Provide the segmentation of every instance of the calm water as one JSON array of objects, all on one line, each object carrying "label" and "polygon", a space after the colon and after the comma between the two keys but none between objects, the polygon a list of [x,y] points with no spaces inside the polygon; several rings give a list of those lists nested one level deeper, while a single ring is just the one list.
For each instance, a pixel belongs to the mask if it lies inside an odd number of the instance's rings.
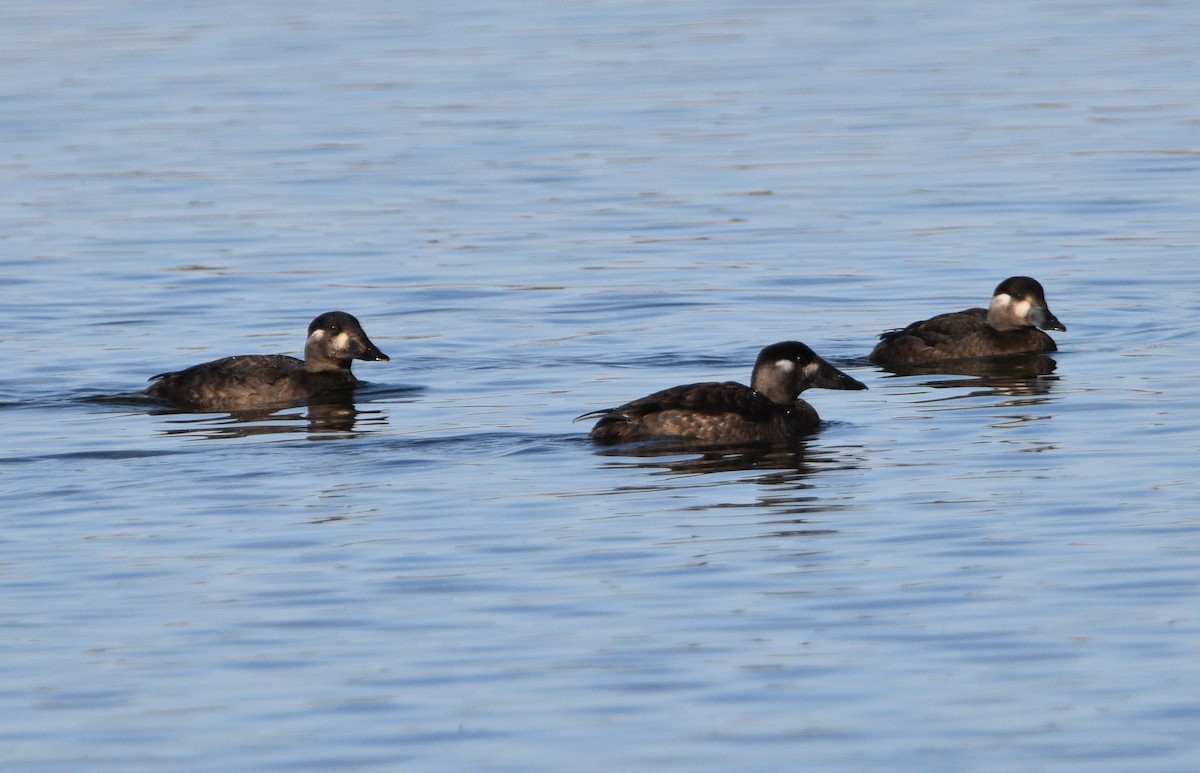
[{"label": "calm water", "polygon": [[[788,4],[599,2],[582,5],[477,0],[430,9],[385,3],[8,4],[0,24],[1,251],[0,384],[0,760],[6,770],[357,769],[617,770],[656,769],[1186,770],[1200,765],[1200,392],[1200,259],[1200,6],[1190,2]],[[796,452],[714,459],[681,453],[644,457],[594,448],[573,416],[690,380],[745,379],[759,347],[797,337],[870,386],[869,392],[810,392],[827,425]],[[336,307],[355,313],[392,362],[356,366],[371,386],[338,415],[299,408],[251,420],[163,412],[129,397],[152,374],[226,354],[299,350],[310,318]],[[1032,378],[890,375],[862,361],[877,332],[935,312],[982,304],[1002,277],[1034,274],[1065,325],[1054,374]]]}]

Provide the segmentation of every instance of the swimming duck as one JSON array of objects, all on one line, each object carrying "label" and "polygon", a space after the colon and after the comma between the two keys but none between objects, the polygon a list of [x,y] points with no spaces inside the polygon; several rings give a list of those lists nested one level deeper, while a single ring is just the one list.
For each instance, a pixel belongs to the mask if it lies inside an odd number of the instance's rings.
[{"label": "swimming duck", "polygon": [[880,335],[881,340],[869,355],[870,361],[881,364],[918,364],[944,360],[1029,353],[1052,352],[1057,350],[1054,340],[1041,330],[1066,331],[1066,327],[1049,311],[1040,282],[1025,276],[1014,276],[1003,281],[996,287],[988,309],[976,308],[935,316]]},{"label": "swimming duck", "polygon": [[797,396],[809,387],[860,390],[868,387],[826,362],[802,342],[786,341],[768,346],[761,351],[755,364],[750,388],[737,382],[711,382],[672,387],[614,408],[585,414],[578,419],[600,417],[590,433],[592,440],[603,443],[620,443],[663,437],[684,438],[703,442],[739,444],[789,441],[817,430],[819,418],[814,408]]},{"label": "swimming duck", "polygon": [[183,370],[155,375],[145,394],[189,409],[215,411],[236,411],[273,404],[303,401],[325,393],[354,388],[359,382],[351,372],[351,360],[390,361],[388,357],[370,341],[356,318],[346,312],[334,311],[317,316],[309,326],[304,361],[285,355],[245,355],[228,357],[196,365]]}]

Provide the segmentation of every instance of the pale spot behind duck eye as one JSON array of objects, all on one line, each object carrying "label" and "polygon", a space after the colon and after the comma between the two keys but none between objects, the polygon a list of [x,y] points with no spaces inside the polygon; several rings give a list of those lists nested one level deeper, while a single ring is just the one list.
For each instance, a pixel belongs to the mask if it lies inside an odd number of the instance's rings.
[{"label": "pale spot behind duck eye", "polygon": [[1016,329],[1028,325],[1028,315],[1032,307],[1032,303],[1023,297],[1015,298],[1007,293],[1001,293],[993,297],[988,312],[988,319],[989,323],[1001,330],[1007,330]]},{"label": "pale spot behind duck eye", "polygon": [[776,368],[786,372],[790,372],[795,368],[795,363],[791,360],[778,360],[774,363]]},{"label": "pale spot behind duck eye", "polygon": [[320,340],[324,339],[326,334],[324,328],[316,328],[309,336],[309,340]]},{"label": "pale spot behind duck eye", "polygon": [[1010,319],[1012,312],[1013,299],[1008,293],[1001,293],[994,296],[991,301],[989,306],[988,313],[989,319],[998,321]]}]

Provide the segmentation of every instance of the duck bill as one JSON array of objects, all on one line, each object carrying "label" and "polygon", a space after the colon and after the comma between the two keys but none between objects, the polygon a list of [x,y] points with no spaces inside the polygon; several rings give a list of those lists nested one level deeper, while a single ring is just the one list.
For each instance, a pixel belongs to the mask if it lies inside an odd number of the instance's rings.
[{"label": "duck bill", "polygon": [[829,389],[852,390],[863,390],[868,389],[866,385],[851,377],[823,360],[821,360],[811,379],[811,386]]},{"label": "duck bill", "polygon": [[1028,321],[1035,326],[1043,330],[1050,330],[1066,332],[1067,328],[1047,308],[1034,306],[1030,310],[1028,316]]},{"label": "duck bill", "polygon": [[374,344],[364,337],[362,344],[362,350],[354,356],[363,361],[390,361],[390,358],[374,345]]}]

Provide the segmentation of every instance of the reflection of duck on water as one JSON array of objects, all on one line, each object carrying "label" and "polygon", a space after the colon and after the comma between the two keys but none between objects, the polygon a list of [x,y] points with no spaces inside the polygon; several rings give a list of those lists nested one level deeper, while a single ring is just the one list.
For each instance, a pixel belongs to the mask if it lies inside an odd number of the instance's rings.
[{"label": "reflection of duck on water", "polygon": [[770,445],[719,445],[706,444],[698,448],[695,440],[665,438],[654,442],[601,450],[600,454],[622,459],[618,466],[638,467],[681,474],[747,470],[780,471],[786,477],[802,477],[814,471],[806,456],[804,444]]},{"label": "reflection of duck on water", "polygon": [[600,443],[620,443],[664,437],[684,438],[709,443],[767,443],[789,441],[815,431],[820,421],[815,409],[797,395],[813,386],[834,389],[867,389],[864,385],[831,365],[802,343],[791,341],[771,345],[762,350],[755,364],[750,387],[734,382],[711,382],[672,387],[617,407],[585,414],[577,419],[598,418],[590,436]]},{"label": "reflection of duck on water", "polygon": [[344,312],[328,312],[315,318],[308,328],[304,361],[285,355],[247,355],[228,357],[196,365],[180,371],[163,373],[152,377],[153,383],[144,393],[188,410],[211,411],[237,411],[309,400],[315,397],[340,392],[347,393],[360,384],[351,371],[352,360],[389,361],[388,357],[371,342],[355,317]]},{"label": "reflection of duck on water", "polygon": [[1004,396],[1032,396],[1049,394],[1058,377],[1040,378],[1052,374],[1057,367],[1056,360],[1044,354],[1026,354],[997,357],[986,357],[933,364],[918,364],[886,365],[883,369],[897,376],[965,376],[969,378],[937,378],[919,382],[924,387],[985,390],[986,393]]},{"label": "reflection of duck on water", "polygon": [[1041,330],[1066,331],[1065,326],[1049,311],[1041,284],[1029,277],[1015,276],[1005,280],[996,287],[988,309],[976,308],[940,315],[913,323],[904,328],[885,332],[868,357],[872,362],[885,365],[917,364],[974,358],[1057,351],[1057,347],[1053,339]]},{"label": "reflection of duck on water", "polygon": [[210,416],[181,415],[171,422],[173,428],[162,431],[169,435],[187,435],[210,439],[238,438],[266,435],[297,433],[316,435],[327,434],[348,434],[367,429],[366,425],[379,425],[388,423],[386,414],[380,411],[364,411],[357,408],[351,395],[328,395],[311,400],[304,410],[288,409],[262,409],[234,411],[218,419]]}]

